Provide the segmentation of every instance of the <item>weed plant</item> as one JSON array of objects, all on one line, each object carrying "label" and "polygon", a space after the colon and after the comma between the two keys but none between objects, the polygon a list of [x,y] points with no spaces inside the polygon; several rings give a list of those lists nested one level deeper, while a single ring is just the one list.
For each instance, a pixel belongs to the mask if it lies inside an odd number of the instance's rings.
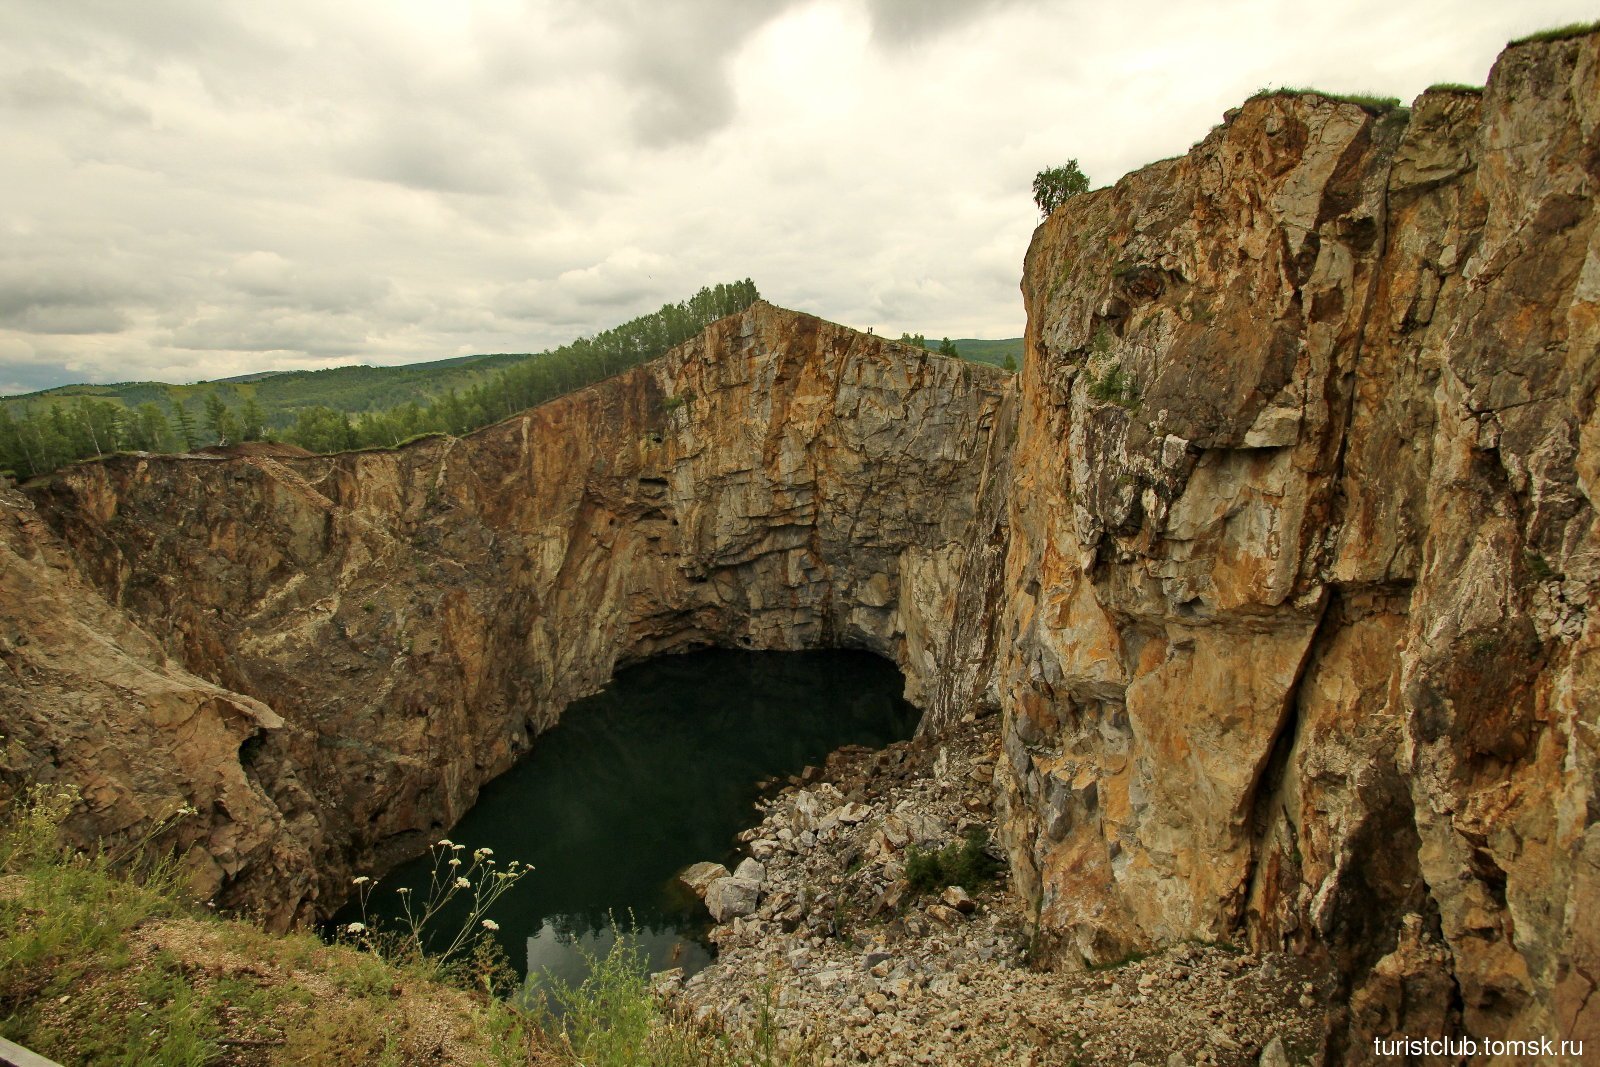
[{"label": "weed plant", "polygon": [[664,1005],[650,988],[647,959],[635,936],[613,926],[614,942],[604,958],[585,953],[588,977],[577,985],[554,978],[547,979],[542,1023],[547,1032],[560,1035],[568,1056],[585,1067],[808,1067],[817,1061],[813,1046],[781,1035],[773,1005],[774,995],[770,986],[763,988],[752,1028],[736,1035],[701,1023]]}]

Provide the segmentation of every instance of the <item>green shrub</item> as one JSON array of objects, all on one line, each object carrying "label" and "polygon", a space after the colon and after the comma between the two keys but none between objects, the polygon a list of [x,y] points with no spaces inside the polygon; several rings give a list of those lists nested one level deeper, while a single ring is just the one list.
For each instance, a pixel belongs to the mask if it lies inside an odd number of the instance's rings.
[{"label": "green shrub", "polygon": [[962,844],[951,843],[936,851],[925,851],[913,845],[908,851],[905,866],[905,877],[910,888],[917,893],[935,892],[953,884],[972,892],[993,880],[1003,865],[988,854],[989,835],[986,829],[975,826],[968,829]]},{"label": "green shrub", "polygon": [[1072,159],[1062,166],[1044,169],[1037,173],[1033,183],[1033,196],[1043,218],[1047,218],[1067,200],[1088,190],[1090,181],[1082,171],[1076,159]]},{"label": "green shrub", "polygon": [[[125,848],[82,851],[63,843],[59,830],[80,800],[71,787],[36,786],[20,791],[0,817],[0,1035],[64,1063],[194,1065],[241,1062],[230,1054],[239,1047],[264,1050],[244,1063],[413,1063],[438,1032],[417,1026],[422,1004],[431,1023],[446,1022],[457,1037],[483,1049],[476,1062],[506,1066],[548,1062],[548,1044],[523,1014],[505,1001],[446,989],[437,978],[475,978],[485,962],[475,955],[451,967],[430,959],[405,965],[324,943],[309,933],[274,935],[247,923],[229,921],[186,900],[173,863],[155,843],[193,808],[182,808]],[[314,974],[318,981],[301,983],[301,974]]]},{"label": "green shrub", "polygon": [[1097,401],[1113,403],[1131,410],[1137,408],[1140,398],[1138,388],[1132,377],[1125,372],[1119,362],[1112,362],[1103,373],[1092,380],[1089,387],[1089,395]]}]

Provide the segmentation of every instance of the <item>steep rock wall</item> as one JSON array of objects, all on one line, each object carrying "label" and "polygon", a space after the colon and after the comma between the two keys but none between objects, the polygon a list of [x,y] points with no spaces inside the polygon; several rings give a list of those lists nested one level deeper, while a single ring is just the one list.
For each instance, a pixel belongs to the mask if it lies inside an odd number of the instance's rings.
[{"label": "steep rock wall", "polygon": [[1416,1032],[1441,1026],[1600,1038],[1594,957],[1597,859],[1596,665],[1590,605],[1599,578],[1593,488],[1600,262],[1593,196],[1600,171],[1600,38],[1511,47],[1482,94],[1427,93],[1407,112],[1378,113],[1315,95],[1256,98],[1189,152],[1071,201],[1035,233],[1023,284],[1029,316],[996,667],[1008,760],[999,780],[1014,863],[1057,950],[1098,962],[1175,939],[1251,939],[1331,952],[1351,978],[1355,1032]]},{"label": "steep rock wall", "polygon": [[[198,890],[285,923],[336,906],[352,871],[378,869],[457,820],[486,779],[505,769],[570,701],[602,686],[619,663],[698,645],[792,649],[829,645],[864,647],[901,662],[917,700],[937,669],[928,649],[944,641],[1004,375],[760,304],[657,361],[463,439],[434,439],[397,450],[300,459],[266,447],[234,457],[125,457],[69,469],[8,500],[0,536],[0,632],[25,636],[3,651],[11,673],[0,675],[12,772],[52,774],[88,787],[84,836],[137,832],[183,801],[201,810],[178,829]],[[161,730],[181,714],[187,737],[163,744]]]}]

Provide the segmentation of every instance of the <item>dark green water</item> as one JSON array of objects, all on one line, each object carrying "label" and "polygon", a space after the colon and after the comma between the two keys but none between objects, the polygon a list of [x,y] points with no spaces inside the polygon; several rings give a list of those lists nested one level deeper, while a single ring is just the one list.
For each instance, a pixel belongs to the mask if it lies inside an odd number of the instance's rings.
[{"label": "dark green water", "polygon": [[[755,821],[756,784],[767,777],[796,773],[844,744],[879,746],[911,736],[918,713],[900,697],[904,679],[891,663],[865,653],[838,651],[783,653],[716,650],[659,658],[619,672],[605,691],[573,704],[515,768],[485,786],[477,804],[448,835],[467,850],[489,847],[502,867],[514,858],[536,867],[491,912],[510,959],[532,975],[548,972],[572,982],[586,973],[580,949],[602,956],[611,943],[611,918],[636,927],[653,969],[679,966],[695,971],[710,959],[702,940],[709,921],[699,902],[674,885],[674,875],[691,862],[729,858],[735,834]],[[424,857],[384,878],[371,898],[380,911],[392,904],[401,885],[426,894],[431,866]]]}]

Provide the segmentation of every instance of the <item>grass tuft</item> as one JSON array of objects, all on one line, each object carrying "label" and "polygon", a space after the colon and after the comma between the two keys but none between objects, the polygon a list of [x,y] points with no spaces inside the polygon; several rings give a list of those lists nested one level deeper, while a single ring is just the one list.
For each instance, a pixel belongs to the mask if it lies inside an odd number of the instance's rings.
[{"label": "grass tuft", "polygon": [[1250,100],[1307,95],[1313,95],[1336,101],[1357,105],[1370,112],[1376,114],[1399,108],[1402,104],[1398,97],[1380,95],[1368,92],[1343,94],[1330,92],[1313,87],[1266,87],[1251,95]]},{"label": "grass tuft", "polygon": [[1548,28],[1510,41],[1508,46],[1515,46],[1532,43],[1559,41],[1588,35],[1600,31],[1600,21],[1571,23],[1561,26]]},{"label": "grass tuft", "polygon": [[1425,90],[1429,93],[1451,93],[1477,95],[1482,95],[1485,87],[1481,85],[1474,85],[1463,83],[1435,83]]}]

